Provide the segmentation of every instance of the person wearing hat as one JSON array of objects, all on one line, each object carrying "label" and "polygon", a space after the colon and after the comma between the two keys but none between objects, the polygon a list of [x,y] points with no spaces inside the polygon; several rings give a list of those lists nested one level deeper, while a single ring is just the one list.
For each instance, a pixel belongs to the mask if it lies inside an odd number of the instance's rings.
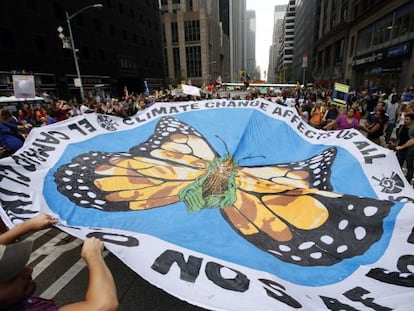
[{"label": "person wearing hat", "polygon": [[18,225],[6,232],[0,235],[0,310],[10,311],[15,310],[58,310],[67,311],[76,310],[80,311],[85,310],[106,310],[110,311],[118,309],[118,302],[114,280],[111,273],[102,257],[103,242],[98,239],[93,237],[85,240],[81,252],[81,256],[85,261],[87,265],[89,273],[89,280],[87,289],[84,300],[63,306],[59,307],[51,300],[41,298],[32,295],[36,290],[36,285],[31,276],[33,269],[27,266],[31,254],[33,241],[29,239],[25,239],[19,242],[15,242],[19,237],[32,231],[40,230],[51,226],[57,222],[52,216],[46,215],[42,213]]}]

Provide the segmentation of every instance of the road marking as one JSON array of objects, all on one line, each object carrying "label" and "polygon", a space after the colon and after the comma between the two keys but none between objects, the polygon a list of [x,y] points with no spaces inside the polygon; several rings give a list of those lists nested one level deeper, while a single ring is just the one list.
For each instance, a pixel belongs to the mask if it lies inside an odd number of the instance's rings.
[{"label": "road marking", "polygon": [[[41,292],[40,297],[47,299],[53,299],[70,281],[86,267],[86,264],[83,259],[80,259],[68,270],[58,279],[52,284],[42,293]],[[104,259],[109,253],[108,251],[104,251],[102,255]]]},{"label": "road marking", "polygon": [[[55,246],[52,252],[41,261],[33,268],[32,278],[34,279],[48,267],[58,258],[64,253],[73,249],[77,247],[83,243],[83,241],[79,239],[76,239],[71,242],[64,245]],[[49,249],[50,245],[45,248]]]},{"label": "road marking", "polygon": [[59,233],[59,234],[37,249],[33,252],[32,253],[29,262],[29,264],[39,258],[40,256],[45,255],[49,255],[56,247],[55,245],[59,243],[63,238],[67,237],[67,233]]}]

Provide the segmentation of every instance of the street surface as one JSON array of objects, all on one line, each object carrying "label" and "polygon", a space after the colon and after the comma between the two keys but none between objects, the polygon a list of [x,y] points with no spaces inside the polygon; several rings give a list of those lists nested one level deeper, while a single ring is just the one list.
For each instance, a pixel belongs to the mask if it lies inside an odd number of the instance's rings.
[{"label": "street surface", "polygon": [[[88,280],[87,268],[80,256],[82,244],[82,240],[73,237],[55,228],[51,228],[34,233],[27,238],[34,239],[34,245],[32,254],[29,264],[33,269],[33,277],[37,284],[36,295],[53,300],[60,306],[69,303],[82,300],[86,291]],[[105,250],[103,256],[114,277],[118,293],[118,297],[120,304],[120,311],[129,311],[146,310],[156,311],[160,310],[201,311],[205,310],[173,297],[140,277],[115,256]]]}]

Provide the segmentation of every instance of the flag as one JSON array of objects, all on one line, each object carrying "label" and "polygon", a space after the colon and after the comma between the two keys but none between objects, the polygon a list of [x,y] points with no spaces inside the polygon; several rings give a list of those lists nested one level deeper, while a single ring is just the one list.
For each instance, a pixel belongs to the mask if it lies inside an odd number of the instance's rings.
[{"label": "flag", "polygon": [[144,80],[144,93],[147,97],[148,96],[150,95],[150,91],[148,85],[147,80]]},{"label": "flag", "polygon": [[222,84],[222,80],[220,75],[219,75],[216,80],[215,82],[215,86],[221,86]]}]

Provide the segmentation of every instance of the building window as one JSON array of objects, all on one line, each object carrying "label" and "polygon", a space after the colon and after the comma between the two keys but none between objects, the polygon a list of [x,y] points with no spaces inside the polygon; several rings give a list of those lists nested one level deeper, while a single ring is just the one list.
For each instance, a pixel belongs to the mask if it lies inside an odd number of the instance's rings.
[{"label": "building window", "polygon": [[167,50],[168,49],[164,48],[164,56],[166,67],[165,67],[168,71],[168,61]]},{"label": "building window", "polygon": [[176,22],[172,22],[174,23],[171,23],[172,42],[173,43],[178,43],[178,24]]},{"label": "building window", "polygon": [[0,49],[14,49],[15,47],[15,40],[13,36],[13,32],[10,29],[0,28]]},{"label": "building window", "polygon": [[80,15],[77,15],[75,19],[77,24],[79,27],[83,27],[85,23],[84,22],[84,18],[82,13],[78,14]]},{"label": "building window", "polygon": [[133,9],[130,9],[130,16],[133,20],[135,17],[135,13]]},{"label": "building window", "polygon": [[109,8],[113,7],[112,6],[112,0],[106,0],[106,6]]},{"label": "building window", "polygon": [[44,38],[40,36],[36,36],[35,39],[35,44],[36,50],[39,54],[43,54],[43,55],[47,54],[46,43],[45,39]]},{"label": "building window", "polygon": [[324,64],[325,70],[329,69],[331,66],[331,48],[330,46],[326,48],[325,51]]},{"label": "building window", "polygon": [[37,0],[26,0],[26,7],[30,9],[31,10],[37,10]]},{"label": "building window", "polygon": [[198,20],[189,20],[191,21],[186,21],[184,22],[185,34],[185,41],[188,42],[195,41],[199,41],[200,39],[200,21]]},{"label": "building window", "polygon": [[162,34],[163,44],[165,47],[166,43],[166,36],[165,29],[165,25],[163,22],[162,27]]},{"label": "building window", "polygon": [[189,11],[193,11],[193,1],[191,0],[187,0],[186,3],[186,10]]},{"label": "building window", "polygon": [[172,0],[172,4],[173,14],[174,14],[179,10],[180,10],[181,7],[180,0]]},{"label": "building window", "polygon": [[389,14],[388,16],[380,20],[376,23],[374,27],[375,29],[373,41],[373,45],[378,45],[383,43],[389,41],[391,37],[392,25],[392,14]]},{"label": "building window", "polygon": [[161,12],[164,13],[168,12],[168,1],[166,0],[161,0]]},{"label": "building window", "polygon": [[186,47],[186,55],[187,73],[188,77],[200,77],[202,76],[201,65],[201,46],[188,46],[190,47]]},{"label": "building window", "polygon": [[144,46],[146,46],[146,41],[145,37],[142,37],[141,40],[142,46],[146,47]]},{"label": "building window", "polygon": [[53,4],[53,8],[54,14],[56,18],[57,19],[61,19],[65,18],[64,11],[62,5],[59,3],[54,2]]},{"label": "building window", "polygon": [[90,59],[90,51],[88,47],[89,46],[83,45],[81,47],[81,58],[88,60]]},{"label": "building window", "polygon": [[137,34],[133,34],[133,42],[136,44],[138,44],[138,38]]},{"label": "building window", "polygon": [[173,59],[174,69],[175,77],[181,77],[181,71],[180,56],[179,49],[180,48],[177,47],[173,48]]},{"label": "building window", "polygon": [[334,46],[335,50],[334,53],[335,60],[335,64],[342,64],[343,60],[344,52],[343,54],[344,48],[344,39],[343,39],[336,41]]},{"label": "building window", "polygon": [[122,14],[124,13],[124,8],[122,3],[119,3],[119,13]]},{"label": "building window", "polygon": [[357,44],[356,48],[358,53],[359,52],[367,49],[371,46],[372,30],[372,26],[368,26],[360,31],[358,34]]},{"label": "building window", "polygon": [[98,49],[99,56],[101,61],[106,62],[106,55],[104,50],[102,49]]},{"label": "building window", "polygon": [[94,25],[95,29],[97,32],[101,32],[102,30],[101,21],[98,19],[94,19]]},{"label": "building window", "polygon": [[113,38],[116,34],[116,33],[114,25],[110,24],[109,26],[110,34]]},{"label": "building window", "polygon": [[352,36],[351,39],[350,44],[349,57],[352,57],[354,54],[354,48],[355,40],[355,36]]},{"label": "building window", "polygon": [[[399,8],[397,12],[396,11],[395,21],[393,26],[392,37],[393,39],[405,35],[410,32],[414,32],[414,14],[413,9],[408,8],[406,6]],[[411,23],[411,31],[410,28],[410,21]]]}]

